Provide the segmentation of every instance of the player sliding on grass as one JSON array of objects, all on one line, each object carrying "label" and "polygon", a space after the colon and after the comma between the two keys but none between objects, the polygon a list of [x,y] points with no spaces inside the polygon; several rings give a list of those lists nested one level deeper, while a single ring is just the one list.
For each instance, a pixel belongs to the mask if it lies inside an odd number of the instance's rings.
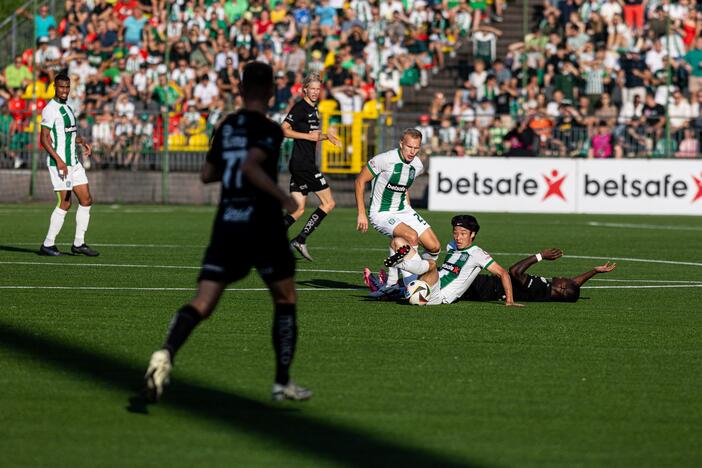
[{"label": "player sliding on grass", "polygon": [[480,227],[475,217],[468,215],[459,215],[452,218],[451,223],[453,227],[453,241],[448,244],[446,258],[438,270],[435,261],[423,259],[408,245],[406,240],[400,237],[395,237],[391,243],[396,253],[387,258],[385,262],[385,266],[393,266],[419,275],[420,279],[426,282],[430,288],[427,305],[451,304],[461,298],[482,269],[486,269],[495,276],[502,286],[506,299],[505,306],[523,307],[513,301],[512,284],[509,273],[496,263],[489,254],[473,243]]},{"label": "player sliding on grass", "polygon": [[[514,287],[513,293],[516,300],[525,301],[542,301],[575,302],[579,299],[581,286],[596,275],[608,273],[616,269],[616,263],[607,262],[603,265],[594,268],[573,278],[555,277],[548,279],[544,277],[526,274],[527,269],[538,262],[545,260],[553,261],[563,256],[563,252],[559,249],[548,249],[520,260],[509,268],[509,273]],[[462,299],[478,301],[488,301],[504,299],[504,290],[498,282],[486,275],[478,275]]]},{"label": "player sliding on grass", "polygon": [[179,309],[171,322],[163,348],[153,353],[145,377],[147,398],[155,402],[162,393],[164,385],[168,383],[174,357],[196,326],[213,312],[226,286],[246,276],[254,265],[270,291],[274,302],[274,313],[272,335],[276,359],[276,370],[272,393],[273,400],[305,400],[311,397],[311,391],[295,384],[289,377],[289,371],[294,355],[297,335],[296,312],[295,265],[293,255],[289,248],[281,208],[291,211],[297,209],[297,202],[277,186],[278,164],[283,134],[281,128],[266,117],[267,104],[273,93],[273,72],[269,65],[252,61],[244,67],[241,86],[244,108],[236,113],[228,115],[216,130],[202,172],[203,183],[221,181],[221,198],[215,220],[210,243],[206,251],[198,281],[198,291],[195,298]]},{"label": "player sliding on grass", "polygon": [[[376,156],[370,160],[357,177],[355,183],[355,195],[358,213],[357,220],[357,230],[367,232],[369,221],[377,231],[391,238],[401,237],[415,252],[420,243],[425,250],[421,257],[426,260],[436,261],[440,252],[440,242],[429,225],[410,205],[409,189],[417,176],[423,172],[423,165],[417,156],[421,146],[422,134],[412,127],[404,131],[398,148]],[[375,294],[382,295],[398,288],[398,269],[390,268],[387,283]],[[364,195],[365,186],[369,181],[373,181],[370,203],[369,217],[367,216]],[[395,254],[391,241],[390,254]],[[403,275],[408,276],[412,273],[404,272]]]},{"label": "player sliding on grass", "polygon": [[[563,256],[563,252],[559,249],[547,249],[541,252],[523,259],[511,266],[508,271],[512,282],[514,300],[527,301],[577,302],[580,295],[580,288],[595,275],[608,273],[616,269],[616,263],[608,262],[573,278],[555,277],[548,279],[544,277],[526,274],[527,269],[536,263],[545,260],[553,261]],[[483,301],[506,300],[505,290],[499,278],[493,276],[480,274],[476,277],[465,293],[461,296],[460,300]],[[364,280],[372,291],[378,289],[383,279],[375,275],[364,272]],[[395,299],[400,297],[396,295],[385,299]]]}]

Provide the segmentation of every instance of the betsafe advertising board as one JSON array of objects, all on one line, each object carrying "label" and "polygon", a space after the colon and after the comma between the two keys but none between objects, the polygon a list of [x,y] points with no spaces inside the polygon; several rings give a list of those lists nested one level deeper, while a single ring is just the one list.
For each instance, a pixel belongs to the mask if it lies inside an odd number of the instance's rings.
[{"label": "betsafe advertising board", "polygon": [[429,209],[436,211],[476,211],[570,213],[657,214],[702,215],[702,160],[595,160],[508,158],[431,157],[430,162]]}]

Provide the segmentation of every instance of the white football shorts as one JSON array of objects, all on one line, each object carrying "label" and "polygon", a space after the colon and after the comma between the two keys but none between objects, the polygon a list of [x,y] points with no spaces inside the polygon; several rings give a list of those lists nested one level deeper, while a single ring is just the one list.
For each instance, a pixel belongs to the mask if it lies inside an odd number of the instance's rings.
[{"label": "white football shorts", "polygon": [[369,219],[371,224],[376,230],[382,234],[392,238],[394,229],[402,222],[414,230],[420,237],[430,226],[421,216],[412,209],[408,209],[400,212],[380,212],[370,213]]},{"label": "white football shorts", "polygon": [[48,168],[54,191],[72,191],[75,186],[88,184],[88,179],[82,164],[79,163],[68,167],[68,174],[63,177],[60,177],[56,166],[49,166]]}]

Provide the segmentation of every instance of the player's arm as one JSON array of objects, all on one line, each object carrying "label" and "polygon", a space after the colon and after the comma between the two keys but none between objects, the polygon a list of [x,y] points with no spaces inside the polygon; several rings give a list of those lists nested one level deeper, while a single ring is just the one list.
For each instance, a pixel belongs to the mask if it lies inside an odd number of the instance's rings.
[{"label": "player's arm", "polygon": [[506,299],[505,306],[512,307],[523,307],[523,304],[515,303],[513,297],[513,293],[512,284],[509,273],[502,267],[496,262],[493,261],[487,265],[487,270],[494,275],[499,277],[504,290]]},{"label": "player's arm", "polygon": [[298,206],[296,201],[284,191],[280,187],[264,170],[262,165],[268,155],[261,149],[254,146],[248,150],[247,155],[241,167],[242,173],[250,183],[260,190],[267,193],[278,200],[286,211],[293,212],[297,210]]},{"label": "player's arm", "polygon": [[67,167],[65,163],[53,148],[51,139],[50,130],[48,127],[42,125],[41,128],[40,139],[40,143],[43,148],[47,151],[49,155],[54,161],[58,170],[59,175],[63,176],[67,175]]},{"label": "player's arm", "polygon": [[89,156],[91,153],[91,145],[83,138],[77,135],[76,139],[76,143],[84,147],[84,156]]},{"label": "player's arm", "polygon": [[546,260],[553,261],[563,256],[563,252],[559,249],[554,248],[550,249],[547,249],[540,252],[538,254],[532,255],[521,260],[516,263],[509,268],[509,272],[512,278],[519,280],[525,279],[525,275],[528,268],[542,260]]},{"label": "player's arm", "polygon": [[610,262],[606,262],[605,264],[594,268],[595,269],[591,270],[571,279],[579,286],[581,286],[593,277],[598,274],[607,273],[613,271],[616,267],[616,263]]},{"label": "player's arm", "polygon": [[365,165],[355,180],[355,196],[358,214],[357,217],[357,231],[366,232],[368,228],[368,219],[366,213],[365,200],[364,193],[366,184],[371,181],[375,177],[371,172],[367,165]]}]

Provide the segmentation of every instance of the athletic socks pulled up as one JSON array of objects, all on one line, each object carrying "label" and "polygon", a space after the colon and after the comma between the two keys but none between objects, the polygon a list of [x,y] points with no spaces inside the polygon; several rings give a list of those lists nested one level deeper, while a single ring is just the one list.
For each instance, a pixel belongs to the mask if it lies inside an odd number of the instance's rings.
[{"label": "athletic socks pulled up", "polygon": [[88,228],[90,217],[90,206],[85,206],[79,205],[77,209],[76,216],[76,229],[74,241],[74,246],[79,247],[85,243],[84,239],[85,233]]},{"label": "athletic socks pulled up", "polygon": [[312,214],[296,239],[301,243],[305,243],[307,237],[313,233],[316,228],[320,225],[327,214],[321,208],[317,208]]},{"label": "athletic socks pulled up", "polygon": [[290,379],[289,372],[294,355],[297,337],[296,308],[296,304],[275,304],[274,320],[272,330],[272,337],[276,360],[276,368],[275,383],[286,386]]},{"label": "athletic socks pulled up", "polygon": [[165,342],[163,346],[169,353],[173,362],[176,353],[185,342],[195,327],[204,319],[192,305],[188,304],[183,306],[176,312],[169,325],[168,334]]},{"label": "athletic socks pulled up", "polygon": [[53,210],[50,220],[50,224],[48,232],[43,245],[47,247],[55,246],[55,240],[57,236],[60,232],[64,222],[67,211],[64,210],[58,207]]},{"label": "athletic socks pulled up", "polygon": [[286,229],[296,222],[295,218],[289,214],[286,214],[284,218],[284,224]]}]

